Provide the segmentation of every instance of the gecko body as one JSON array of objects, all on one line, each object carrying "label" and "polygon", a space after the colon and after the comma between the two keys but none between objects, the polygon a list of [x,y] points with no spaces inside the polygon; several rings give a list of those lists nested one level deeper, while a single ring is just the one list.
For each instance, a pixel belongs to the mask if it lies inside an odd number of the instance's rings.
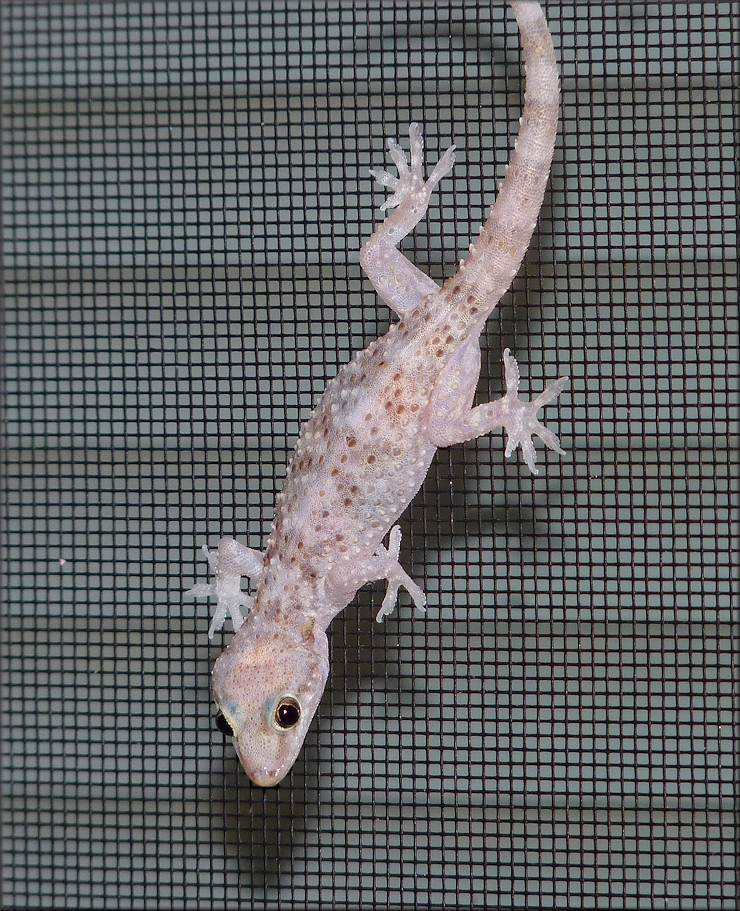
[{"label": "gecko body", "polygon": [[[224,537],[214,553],[205,548],[216,582],[196,585],[189,594],[217,598],[210,636],[231,616],[236,634],[214,665],[212,683],[219,728],[233,739],[242,765],[253,782],[264,787],[278,783],[294,763],[324,689],[329,668],[326,628],[365,582],[388,580],[378,620],[392,611],[400,587],[407,589],[417,609],[425,609],[425,594],[399,564],[400,531],[394,524],[420,487],[437,448],[463,442],[503,426],[508,436],[506,456],[521,446],[526,463],[536,473],[532,435],[538,435],[549,448],[561,452],[556,436],[536,420],[537,410],[557,397],[567,380],[561,378],[530,403],[518,399],[519,368],[508,350],[504,353],[506,394],[499,400],[473,407],[480,366],[479,337],[487,318],[512,281],[527,250],[542,201],[554,149],[559,99],[557,70],[550,32],[537,2],[511,2],[522,37],[527,75],[525,101],[518,141],[495,205],[460,270],[440,287],[404,257],[396,247],[425,214],[432,191],[454,163],[454,147],[444,154],[425,181],[422,175],[423,140],[416,124],[410,127],[410,164],[394,141],[388,145],[399,176],[372,171],[378,182],[394,191],[382,208],[394,210],[363,246],[359,261],[380,296],[400,316],[387,332],[338,371],[302,429],[280,494],[264,554]],[[241,591],[243,575],[258,582],[254,598]]]}]

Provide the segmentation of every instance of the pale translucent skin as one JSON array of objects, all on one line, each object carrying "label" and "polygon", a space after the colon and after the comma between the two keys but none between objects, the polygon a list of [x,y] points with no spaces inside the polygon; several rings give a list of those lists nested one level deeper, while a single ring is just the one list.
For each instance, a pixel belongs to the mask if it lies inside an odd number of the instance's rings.
[{"label": "pale translucent skin", "polygon": [[[213,668],[213,697],[232,734],[242,766],[255,785],[276,785],[293,766],[323,692],[329,669],[326,628],[365,582],[386,578],[389,586],[378,619],[392,611],[400,585],[407,589],[419,611],[425,608],[425,595],[398,564],[400,532],[394,523],[421,486],[437,447],[455,444],[503,427],[507,434],[507,457],[520,445],[527,465],[536,473],[532,435],[538,435],[548,447],[562,453],[556,437],[536,420],[537,411],[557,396],[567,381],[562,377],[530,403],[517,399],[519,372],[514,358],[505,351],[506,396],[472,408],[480,367],[479,337],[487,317],[513,281],[529,244],[542,201],[554,149],[559,105],[558,75],[550,33],[538,3],[510,2],[520,28],[526,67],[525,103],[517,143],[495,205],[461,269],[441,288],[406,259],[396,247],[425,214],[433,188],[454,164],[454,147],[443,156],[425,182],[422,176],[422,141],[417,125],[410,128],[411,164],[393,141],[388,144],[400,177],[373,171],[377,181],[395,191],[382,208],[395,208],[361,249],[360,263],[380,296],[401,317],[388,331],[338,372],[302,429],[276,511],[264,555],[224,537],[216,553],[206,551],[217,578],[213,585],[197,584],[189,593],[217,597],[217,607],[209,635],[221,628],[228,612],[237,633]],[[285,696],[299,705],[300,717],[293,727],[282,728],[274,712]],[[242,575],[258,581],[254,599],[241,592]],[[387,550],[381,543],[391,529]],[[240,608],[250,609],[245,622]]]}]

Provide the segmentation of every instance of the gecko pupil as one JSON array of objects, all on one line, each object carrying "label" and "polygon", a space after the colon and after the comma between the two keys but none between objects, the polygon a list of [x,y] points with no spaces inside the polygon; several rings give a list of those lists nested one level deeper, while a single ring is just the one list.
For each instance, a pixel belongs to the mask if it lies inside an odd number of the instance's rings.
[{"label": "gecko pupil", "polygon": [[283,698],[277,706],[275,713],[275,723],[282,729],[286,730],[296,725],[300,718],[300,707],[297,701],[292,698]]},{"label": "gecko pupil", "polygon": [[234,733],[231,727],[222,712],[219,710],[216,716],[216,725],[219,731],[226,737],[233,737]]}]

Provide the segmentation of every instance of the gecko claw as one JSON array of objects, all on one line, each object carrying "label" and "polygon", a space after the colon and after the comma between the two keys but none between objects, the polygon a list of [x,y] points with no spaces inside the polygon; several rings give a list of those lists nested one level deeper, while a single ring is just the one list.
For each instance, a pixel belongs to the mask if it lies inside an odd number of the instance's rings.
[{"label": "gecko claw", "polygon": [[226,620],[227,615],[231,617],[234,633],[241,627],[244,621],[243,608],[248,612],[255,599],[243,592],[241,588],[241,574],[235,572],[219,571],[218,562],[218,551],[210,549],[207,545],[203,545],[202,549],[209,563],[210,568],[216,573],[215,583],[197,583],[183,594],[195,598],[214,598],[217,603],[208,633],[209,639],[222,628]]},{"label": "gecko claw", "polygon": [[525,462],[533,474],[539,474],[536,465],[536,454],[531,436],[538,436],[548,448],[562,455],[564,452],[556,435],[537,420],[536,415],[540,408],[556,399],[567,383],[569,377],[562,377],[549,386],[532,401],[526,403],[518,398],[520,371],[515,359],[508,348],[504,350],[504,362],[506,394],[501,401],[503,413],[501,421],[508,437],[504,455],[509,458],[519,446]]},{"label": "gecko claw", "polygon": [[386,170],[369,170],[377,183],[393,191],[391,196],[380,206],[382,211],[394,208],[419,193],[423,193],[427,204],[432,191],[443,177],[451,171],[455,158],[455,146],[451,146],[438,161],[425,183],[423,176],[423,139],[418,124],[412,123],[409,128],[410,150],[410,164],[401,148],[395,140],[388,139],[389,154],[398,171],[398,177],[393,176]]},{"label": "gecko claw", "polygon": [[399,590],[402,585],[411,597],[415,607],[423,614],[426,609],[426,596],[424,592],[401,567],[399,560],[400,551],[401,533],[400,527],[396,525],[390,531],[389,542],[387,550],[383,545],[378,545],[375,556],[387,558],[389,565],[387,578],[388,582],[386,592],[381,607],[376,616],[376,622],[379,622],[392,613],[395,607]]}]

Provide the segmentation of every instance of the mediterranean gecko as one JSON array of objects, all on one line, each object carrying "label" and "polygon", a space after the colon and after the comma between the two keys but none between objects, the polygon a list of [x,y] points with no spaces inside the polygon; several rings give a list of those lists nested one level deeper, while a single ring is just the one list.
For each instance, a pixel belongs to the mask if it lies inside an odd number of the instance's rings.
[{"label": "mediterranean gecko", "polygon": [[[387,143],[399,177],[372,170],[377,182],[393,191],[381,210],[394,209],[360,250],[361,265],[379,295],[399,317],[387,332],[340,369],[304,425],[280,495],[264,554],[224,536],[214,553],[203,547],[216,577],[213,584],[196,584],[187,594],[214,597],[217,602],[209,637],[231,616],[236,636],[214,664],[212,680],[219,729],[233,740],[243,768],[256,785],[278,784],[295,762],[323,692],[329,671],[327,627],[366,582],[388,580],[378,620],[392,612],[399,588],[405,587],[418,611],[425,611],[425,594],[399,564],[400,530],[395,522],[421,486],[437,448],[461,443],[501,427],[507,432],[506,457],[520,445],[526,465],[536,474],[532,434],[561,454],[557,437],[536,420],[537,411],[559,395],[568,378],[561,378],[529,403],[518,399],[519,369],[508,349],[504,352],[506,393],[501,399],[472,407],[481,363],[479,338],[487,318],[510,285],[527,250],[541,205],[553,155],[559,108],[558,74],[550,32],[538,2],[509,0],[521,33],[526,71],[526,89],[519,136],[495,205],[456,275],[440,287],[405,258],[396,247],[425,215],[433,189],[454,165],[454,146],[446,151],[425,181],[422,174],[423,143],[418,125],[410,124],[410,164],[396,142]],[[241,589],[242,575],[258,582],[252,598]]]}]

